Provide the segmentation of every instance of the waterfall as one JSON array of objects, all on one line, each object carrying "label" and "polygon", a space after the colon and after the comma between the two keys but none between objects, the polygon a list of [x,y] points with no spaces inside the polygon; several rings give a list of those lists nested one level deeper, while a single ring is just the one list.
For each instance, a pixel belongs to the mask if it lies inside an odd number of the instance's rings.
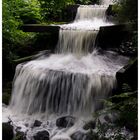
[{"label": "waterfall", "polygon": [[98,101],[107,97],[112,91],[115,86],[115,72],[121,68],[125,64],[126,60],[115,57],[115,54],[107,53],[104,55],[100,55],[96,49],[94,45],[96,37],[100,26],[105,25],[110,25],[113,23],[108,23],[105,19],[105,12],[107,7],[101,5],[87,6],[83,5],[78,8],[78,11],[76,17],[73,23],[61,25],[58,43],[56,49],[56,54],[54,54],[49,57],[40,58],[26,63],[20,64],[17,66],[14,81],[11,101],[10,106],[11,109],[18,113],[33,114],[43,114],[48,116],[52,114],[60,114],[58,115],[66,114],[79,116],[84,113],[88,116],[102,105]]},{"label": "waterfall", "polygon": [[105,19],[105,14],[107,7],[106,6],[98,5],[81,5],[78,9],[75,20],[77,21],[80,20],[93,20],[95,18],[99,19],[100,18],[101,19]]},{"label": "waterfall", "polygon": [[10,107],[13,110],[18,113],[33,114],[42,114],[46,116],[54,114],[65,115],[72,115],[77,116],[84,115],[88,116],[97,109],[101,106],[100,102],[99,100],[107,97],[111,93],[113,88],[115,88],[115,72],[121,68],[125,64],[127,60],[120,56],[119,55],[116,59],[116,55],[109,52],[105,55],[101,55],[96,52],[95,51],[93,55],[89,54],[88,56],[83,56],[82,58],[78,58],[71,54],[63,55],[65,54],[51,55],[50,57],[34,60],[24,64],[19,64],[16,69],[16,75],[15,73],[14,83],[11,102]]},{"label": "waterfall", "polygon": [[57,46],[58,44],[57,52],[60,53],[73,53],[81,55],[82,54],[86,54],[90,51],[94,49],[93,48],[95,41],[97,33],[97,31],[94,31],[90,32],[92,31],[80,30],[60,30],[59,35],[59,40]]},{"label": "waterfall", "polygon": [[110,23],[106,21],[105,10],[106,12],[107,6],[101,5],[82,5],[78,7],[77,13],[74,22],[70,24],[65,24],[60,26],[61,28],[59,34],[59,39],[56,52],[59,53],[73,53],[77,55],[85,55],[94,50],[94,46],[97,34],[98,34],[99,28],[100,26],[104,26],[113,25],[113,23]]},{"label": "waterfall", "polygon": [[[28,62],[20,64],[16,67],[16,71],[13,83],[12,96],[9,108],[14,113],[14,117],[21,115],[29,116],[30,119],[26,119],[20,124],[24,124],[25,121],[29,121],[36,116],[41,119],[44,118],[46,123],[49,118],[52,122],[58,117],[64,115],[70,115],[74,116],[79,119],[83,117],[85,122],[86,118],[92,117],[92,113],[99,109],[103,107],[101,100],[105,99],[112,94],[113,89],[116,88],[116,81],[115,76],[116,72],[126,64],[128,60],[128,58],[121,56],[114,52],[110,51],[105,51],[101,54],[95,46],[95,42],[100,26],[114,25],[108,22],[105,17],[105,13],[107,6],[101,5],[88,5],[90,6],[81,5],[78,9],[76,17],[73,22],[68,24],[60,25],[59,38],[55,53],[48,56],[44,56]],[[58,127],[56,130],[56,125],[51,125],[49,129],[47,124],[45,129],[50,131],[52,138],[58,131]],[[36,133],[36,129],[29,129],[28,136],[35,131]],[[61,129],[60,134],[63,134]],[[19,116],[18,122],[21,118]],[[53,119],[51,116],[55,116]],[[63,133],[66,133],[66,129],[65,131]]]},{"label": "waterfall", "polygon": [[[47,115],[52,113],[63,114],[71,114],[78,115],[83,114],[84,109],[85,114],[88,115],[96,109],[96,106],[98,109],[98,99],[105,98],[109,94],[110,94],[115,85],[115,79],[112,74],[119,66],[119,59],[113,61],[116,63],[116,67],[110,68],[112,64],[108,57],[104,57],[96,55],[94,56],[86,56],[81,59],[77,60],[74,56],[70,55],[67,56],[55,55],[45,59],[31,61],[26,64],[21,64],[17,66],[13,90],[13,94],[11,102],[11,106],[15,111],[29,114],[38,113],[46,113]],[[105,65],[108,60],[108,66]],[[104,74],[106,70],[106,75]]]}]

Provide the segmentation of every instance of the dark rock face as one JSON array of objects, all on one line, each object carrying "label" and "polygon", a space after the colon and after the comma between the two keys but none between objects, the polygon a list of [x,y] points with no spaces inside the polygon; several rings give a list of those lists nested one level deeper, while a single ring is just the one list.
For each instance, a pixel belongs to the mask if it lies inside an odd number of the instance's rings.
[{"label": "dark rock face", "polygon": [[93,140],[94,137],[91,135],[90,134],[79,131],[76,132],[71,135],[71,139],[74,140]]},{"label": "dark rock face", "polygon": [[136,59],[134,60],[127,65],[125,66],[116,73],[116,77],[118,85],[119,86],[121,87],[122,84],[125,83],[129,84],[133,90],[136,90],[138,86],[137,84],[138,82],[138,60]]},{"label": "dark rock face", "polygon": [[41,122],[37,120],[36,119],[33,126],[36,127],[37,127],[41,126],[42,122]]},{"label": "dark rock face", "polygon": [[22,30],[25,32],[43,32],[54,33],[58,33],[60,28],[59,26],[52,26],[48,25],[34,24],[26,24],[22,26],[21,29]]},{"label": "dark rock face", "polygon": [[83,128],[83,129],[87,130],[90,129],[94,129],[96,125],[96,122],[94,121],[90,121],[84,125]]},{"label": "dark rock face", "polygon": [[13,130],[13,126],[8,123],[2,123],[2,140],[12,140],[14,136]]},{"label": "dark rock face", "polygon": [[124,24],[120,25],[116,25],[101,27],[100,28],[99,32],[96,39],[95,45],[102,48],[102,49],[115,48],[120,46],[123,40],[130,38],[131,36],[130,32],[127,30],[126,25],[122,25]]},{"label": "dark rock face", "polygon": [[43,131],[39,131],[38,134],[37,132],[35,136],[33,136],[34,138],[34,140],[49,140],[49,132],[45,130]]},{"label": "dark rock face", "polygon": [[63,116],[65,117],[58,118],[56,121],[56,126],[66,128],[66,127],[70,127],[74,125],[75,121],[75,118],[71,116]]},{"label": "dark rock face", "polygon": [[67,6],[64,12],[65,15],[63,16],[63,20],[69,22],[73,21],[75,19],[78,7],[79,7],[78,3],[77,5],[71,5]]}]

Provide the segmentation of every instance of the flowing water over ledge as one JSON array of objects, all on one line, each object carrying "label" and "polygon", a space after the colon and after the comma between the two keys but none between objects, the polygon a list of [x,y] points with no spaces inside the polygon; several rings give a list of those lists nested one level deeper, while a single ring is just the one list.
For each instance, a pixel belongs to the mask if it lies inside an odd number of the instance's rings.
[{"label": "flowing water over ledge", "polygon": [[[107,98],[112,92],[116,85],[115,73],[121,68],[128,62],[128,58],[119,55],[114,52],[107,51],[102,54],[99,53],[97,47],[96,49],[94,45],[97,34],[100,26],[112,25],[114,23],[108,23],[105,18],[105,13],[107,6],[100,6],[96,5],[94,6],[80,6],[77,13],[76,18],[74,22],[66,25],[62,25],[60,30],[56,53],[48,57],[44,56],[32,61],[25,63],[20,64],[17,66],[13,84],[12,97],[10,105],[8,108],[3,107],[3,117],[5,122],[9,115],[15,125],[21,127],[21,131],[27,132],[27,139],[31,140],[33,135],[37,132],[43,130],[47,130],[50,134],[50,138],[53,140],[60,138],[61,139],[70,140],[70,135],[74,132],[82,128],[83,124],[88,120],[92,118],[92,114],[97,110],[103,106],[100,100]],[[56,126],[56,119],[65,115],[75,116],[76,120],[74,126],[70,128],[60,128]],[[43,122],[40,127],[33,127],[33,122],[37,119]]]}]

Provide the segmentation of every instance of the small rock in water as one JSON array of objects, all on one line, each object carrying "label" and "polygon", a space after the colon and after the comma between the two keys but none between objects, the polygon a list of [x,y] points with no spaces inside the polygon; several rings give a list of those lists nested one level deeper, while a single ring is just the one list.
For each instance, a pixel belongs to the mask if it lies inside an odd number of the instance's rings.
[{"label": "small rock in water", "polygon": [[13,130],[13,126],[8,123],[2,123],[2,140],[12,140],[14,136]]},{"label": "small rock in water", "polygon": [[94,121],[90,121],[86,123],[83,127],[83,129],[87,130],[90,129],[94,129],[96,125],[96,122]]},{"label": "small rock in water", "polygon": [[42,123],[41,121],[35,120],[34,125],[32,126],[36,127],[40,127]]},{"label": "small rock in water", "polygon": [[49,132],[45,130],[44,131],[40,131],[36,133],[33,137],[34,137],[34,140],[49,140]]},{"label": "small rock in water", "polygon": [[23,124],[27,127],[30,125],[27,123]]},{"label": "small rock in water", "polygon": [[63,116],[65,117],[58,118],[56,121],[56,126],[64,128],[73,126],[75,122],[75,118],[71,116]]}]

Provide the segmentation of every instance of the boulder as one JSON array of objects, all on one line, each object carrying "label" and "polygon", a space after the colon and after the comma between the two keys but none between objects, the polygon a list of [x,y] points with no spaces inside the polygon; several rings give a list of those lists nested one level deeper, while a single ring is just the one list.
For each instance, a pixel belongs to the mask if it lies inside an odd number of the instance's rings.
[{"label": "boulder", "polygon": [[41,121],[35,120],[34,124],[32,125],[35,127],[40,127],[42,123]]},{"label": "boulder", "polygon": [[12,140],[14,136],[13,130],[13,126],[11,125],[9,124],[11,123],[2,123],[2,140]]},{"label": "boulder", "polygon": [[90,121],[86,123],[83,127],[83,129],[87,130],[90,129],[94,129],[96,125],[96,122],[94,121]]},{"label": "boulder", "polygon": [[73,126],[75,122],[75,118],[71,116],[63,116],[65,117],[58,118],[56,121],[56,126],[64,128]]},{"label": "boulder", "polygon": [[45,130],[37,132],[34,136],[33,135],[34,140],[49,140],[49,132]]},{"label": "boulder", "polygon": [[74,140],[95,140],[93,139],[98,140],[98,136],[94,135],[93,134],[93,133],[88,132],[90,133],[85,133],[81,131],[78,131],[76,132],[71,135],[71,139]]}]

